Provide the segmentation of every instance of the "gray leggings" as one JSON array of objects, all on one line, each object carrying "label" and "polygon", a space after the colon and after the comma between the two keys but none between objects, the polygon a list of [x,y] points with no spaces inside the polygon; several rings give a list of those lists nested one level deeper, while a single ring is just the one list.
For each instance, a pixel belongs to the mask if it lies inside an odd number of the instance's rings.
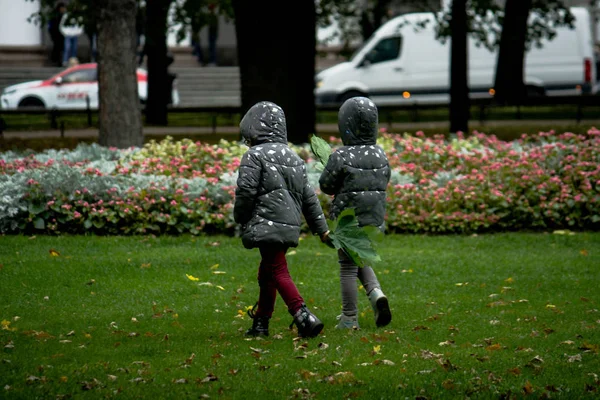
[{"label": "gray leggings", "polygon": [[374,288],[380,288],[380,284],[373,270],[370,266],[359,267],[348,257],[344,251],[340,249],[338,252],[338,256],[340,267],[340,279],[342,300],[343,314],[347,316],[356,316],[358,312],[358,289],[356,279],[358,278],[368,295]]}]

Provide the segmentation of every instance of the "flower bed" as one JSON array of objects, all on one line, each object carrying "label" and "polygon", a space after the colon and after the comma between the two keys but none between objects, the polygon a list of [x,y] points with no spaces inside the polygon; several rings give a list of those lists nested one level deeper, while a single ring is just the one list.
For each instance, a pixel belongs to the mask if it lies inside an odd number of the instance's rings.
[{"label": "flower bed", "polygon": [[[81,145],[73,151],[50,151],[26,155],[9,152],[0,155],[0,232],[10,233],[55,232],[114,234],[153,233],[234,233],[236,228],[232,215],[232,208],[239,161],[247,148],[234,142],[222,141],[217,145],[168,138],[160,143],[152,142],[139,149],[122,150],[103,148],[97,145]],[[393,172],[388,191],[387,224],[392,231],[403,232],[465,233],[498,230],[544,229],[597,229],[600,225],[600,131],[592,128],[585,136],[568,133],[541,132],[536,135],[525,135],[519,140],[508,143],[478,132],[467,138],[459,136],[449,140],[439,136],[427,139],[421,131],[414,136],[382,133],[379,142],[388,153]],[[309,177],[327,211],[330,198],[318,190],[319,172],[307,146],[292,146],[307,162]],[[334,148],[341,143],[332,137],[330,142]]]}]

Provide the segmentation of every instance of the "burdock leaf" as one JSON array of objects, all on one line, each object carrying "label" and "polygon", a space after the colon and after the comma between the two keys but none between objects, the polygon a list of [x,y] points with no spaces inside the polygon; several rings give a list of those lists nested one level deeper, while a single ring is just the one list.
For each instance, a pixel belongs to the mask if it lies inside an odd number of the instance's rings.
[{"label": "burdock leaf", "polygon": [[340,213],[336,221],[330,223],[330,237],[335,248],[343,250],[352,260],[357,266],[361,267],[372,264],[381,260],[374,247],[375,230],[371,229],[376,227],[360,227],[353,208],[348,208]]},{"label": "burdock leaf", "polygon": [[313,134],[311,138],[310,144],[311,150],[313,153],[323,166],[325,166],[328,160],[331,153],[331,148],[327,142],[323,139]]}]

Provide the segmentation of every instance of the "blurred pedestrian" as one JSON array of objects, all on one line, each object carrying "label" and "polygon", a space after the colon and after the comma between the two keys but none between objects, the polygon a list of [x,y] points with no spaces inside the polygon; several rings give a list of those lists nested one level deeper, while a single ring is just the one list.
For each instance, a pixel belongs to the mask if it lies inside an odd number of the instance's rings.
[{"label": "blurred pedestrian", "polygon": [[[218,36],[219,23],[217,9],[217,3],[214,1],[210,1],[205,5],[201,4],[204,2],[197,3],[193,3],[193,8],[186,10],[191,17],[191,42],[193,50],[192,54],[196,56],[199,64],[203,66],[217,66],[217,57],[216,44]],[[208,60],[206,60],[203,49],[201,45],[201,32],[206,25],[208,32]]]},{"label": "blurred pedestrian", "polygon": [[62,55],[64,48],[64,43],[65,39],[59,28],[62,17],[66,10],[66,6],[64,2],[58,2],[53,10],[48,23],[48,32],[52,42],[52,48],[50,58],[53,65],[62,66]]},{"label": "blurred pedestrian", "polygon": [[84,31],[83,25],[80,18],[72,17],[67,11],[62,16],[59,28],[64,38],[63,66],[67,66],[70,58],[77,58],[78,38]]},{"label": "blurred pedestrian", "polygon": [[142,65],[144,61],[145,55],[145,45],[146,39],[145,35],[146,21],[146,5],[142,2],[139,6],[137,10],[136,17],[136,22],[135,26],[136,30],[136,49],[138,61],[138,65]]},{"label": "blurred pedestrian", "polygon": [[216,43],[218,38],[219,22],[219,17],[217,13],[217,2],[211,1],[208,6],[209,11],[207,19],[208,21],[208,34],[209,56],[209,60],[207,66],[217,66],[217,60]]}]

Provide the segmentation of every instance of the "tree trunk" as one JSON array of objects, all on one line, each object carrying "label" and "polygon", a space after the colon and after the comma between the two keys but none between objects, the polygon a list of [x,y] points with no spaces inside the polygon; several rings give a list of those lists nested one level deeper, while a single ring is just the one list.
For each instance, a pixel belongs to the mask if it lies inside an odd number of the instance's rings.
[{"label": "tree trunk", "polygon": [[135,52],[135,17],[137,4],[136,0],[103,0],[96,3],[98,14],[98,34],[97,45],[99,57],[98,64],[99,98],[99,145],[123,148],[143,145],[143,134],[137,82]]},{"label": "tree trunk", "polygon": [[532,5],[532,0],[506,0],[505,11],[498,55],[494,88],[495,90],[495,100],[501,104],[519,104],[521,99],[526,96],[526,89],[524,81],[524,71],[525,45],[527,30],[527,26],[529,15]]},{"label": "tree trunk", "polygon": [[148,95],[145,109],[146,123],[156,125],[168,125],[168,120],[167,105],[169,101],[171,88],[168,71],[168,67],[170,63],[167,56],[167,16],[172,0],[149,0],[146,5],[146,33],[145,52],[147,56],[148,82]]},{"label": "tree trunk", "polygon": [[450,130],[452,133],[468,131],[468,124],[470,107],[468,81],[468,62],[467,29],[466,0],[453,0],[452,4],[450,25],[451,33],[450,88]]},{"label": "tree trunk", "polygon": [[271,101],[282,107],[286,116],[288,136],[289,141],[296,144],[308,143],[310,135],[315,132],[315,113],[314,82],[316,47],[316,13],[314,1],[302,1],[294,4],[292,18],[287,11],[288,7],[285,2],[273,0],[250,1],[244,0],[233,0],[235,18],[238,55],[241,83],[242,114],[258,101]]}]

